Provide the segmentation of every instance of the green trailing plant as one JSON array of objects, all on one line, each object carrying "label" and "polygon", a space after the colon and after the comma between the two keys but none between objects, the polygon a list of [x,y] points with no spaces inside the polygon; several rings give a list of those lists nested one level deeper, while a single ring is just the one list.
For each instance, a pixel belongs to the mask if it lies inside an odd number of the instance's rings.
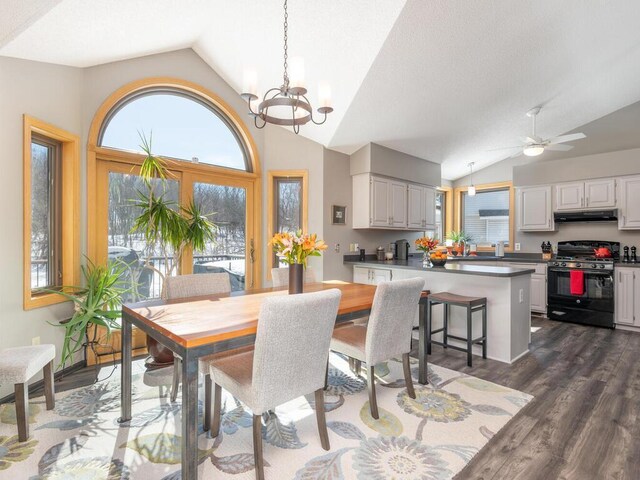
[{"label": "green trailing plant", "polygon": [[[204,214],[198,204],[192,199],[188,204],[180,206],[175,202],[166,198],[166,182],[172,175],[168,167],[169,161],[152,153],[152,135],[147,139],[143,132],[139,132],[141,143],[140,147],[146,155],[140,168],[140,175],[147,190],[137,192],[139,197],[136,205],[141,211],[134,224],[131,232],[142,232],[150,252],[145,261],[146,267],[152,269],[162,277],[170,276],[175,272],[179,273],[181,261],[186,250],[203,250],[208,242],[214,242],[217,234],[217,226],[207,218],[212,214]],[[162,272],[153,266],[150,261],[150,255],[158,248],[165,260],[165,265],[170,266],[166,272]],[[171,252],[174,257],[174,262],[170,264],[169,259]],[[159,179],[159,184],[154,185],[153,179]]]},{"label": "green trailing plant", "polygon": [[80,267],[85,286],[64,286],[59,289],[46,291],[60,295],[74,303],[74,313],[70,319],[52,325],[61,327],[65,329],[65,334],[59,368],[64,367],[87,342],[87,331],[90,325],[106,327],[108,339],[113,331],[121,328],[118,320],[121,316],[121,297],[130,290],[122,286],[121,277],[127,269],[127,265],[119,261],[111,262],[108,266],[96,265],[87,259],[87,264]]}]

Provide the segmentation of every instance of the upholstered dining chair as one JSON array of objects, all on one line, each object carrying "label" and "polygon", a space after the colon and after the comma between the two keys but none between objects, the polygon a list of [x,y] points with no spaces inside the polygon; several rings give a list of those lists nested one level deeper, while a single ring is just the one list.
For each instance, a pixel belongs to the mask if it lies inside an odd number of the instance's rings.
[{"label": "upholstered dining chair", "polygon": [[325,418],[324,403],[324,390],[326,367],[329,354],[329,346],[336,319],[341,293],[337,288],[324,291],[266,298],[261,305],[254,348],[234,354],[210,360],[210,372],[214,385],[214,411],[212,417],[211,434],[214,438],[219,434],[221,411],[221,388],[225,389],[235,397],[246,404],[253,414],[253,437],[256,478],[260,480],[264,478],[262,446],[262,414],[284,403],[311,392],[315,393],[315,409],[322,448],[328,451],[330,447]]},{"label": "upholstered dining chair", "polygon": [[382,282],[377,286],[371,311],[367,325],[354,324],[335,330],[331,342],[331,350],[345,355],[356,360],[359,369],[360,361],[367,364],[368,390],[371,416],[375,419],[379,419],[375,389],[375,378],[374,365],[402,355],[404,375],[407,391],[411,398],[416,398],[410,371],[409,354],[411,350],[411,336],[416,310],[424,285],[424,280],[419,278],[388,282]]},{"label": "upholstered dining chair", "polygon": [[[272,280],[272,284],[274,288],[284,287],[288,287],[289,283],[289,272],[288,268],[271,268]],[[315,283],[316,279],[314,270],[310,267],[306,267],[304,270],[304,283]]]},{"label": "upholstered dining chair", "polygon": [[[208,295],[227,293],[231,291],[230,279],[228,273],[207,273],[205,274],[197,274],[181,275],[169,277],[165,280],[164,292],[163,297],[168,300]],[[179,387],[181,367],[181,358],[174,354],[173,380],[171,394],[171,402],[176,402]],[[211,379],[208,372],[208,362],[204,359],[200,359],[199,366],[199,370],[205,374],[205,386],[211,383]],[[205,417],[204,427],[207,431],[211,420]],[[211,401],[210,397],[206,397],[205,402],[207,405]],[[210,392],[212,388],[207,388],[204,392]]]}]

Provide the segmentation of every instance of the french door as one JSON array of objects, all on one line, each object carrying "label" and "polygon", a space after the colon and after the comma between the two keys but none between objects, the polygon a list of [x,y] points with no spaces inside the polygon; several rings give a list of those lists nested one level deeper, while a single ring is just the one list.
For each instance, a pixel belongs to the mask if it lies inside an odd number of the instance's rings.
[{"label": "french door", "polygon": [[144,192],[145,187],[139,175],[139,166],[111,161],[97,161],[97,185],[96,252],[100,262],[119,260],[128,266],[125,281],[132,288],[125,301],[135,301],[161,297],[163,277],[167,275],[215,272],[228,272],[233,290],[242,290],[257,286],[254,204],[255,200],[254,181],[250,179],[234,178],[216,173],[193,172],[175,169],[170,170],[170,176],[163,184],[156,179],[152,187],[177,206],[186,204],[193,199],[216,226],[216,238],[201,251],[185,251],[180,265],[175,265],[173,252],[164,252],[146,243],[142,234],[132,230],[141,209],[135,205],[139,201],[138,192]]}]

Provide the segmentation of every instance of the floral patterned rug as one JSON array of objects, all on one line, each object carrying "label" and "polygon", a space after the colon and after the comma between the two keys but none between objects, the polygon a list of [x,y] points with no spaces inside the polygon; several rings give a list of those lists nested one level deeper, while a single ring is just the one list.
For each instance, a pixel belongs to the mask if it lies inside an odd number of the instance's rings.
[{"label": "floral patterned rug", "polygon": [[[265,415],[263,436],[266,478],[271,479],[368,479],[416,479],[439,480],[452,478],[524,406],[532,399],[530,395],[433,365],[429,369],[430,386],[416,385],[417,399],[408,398],[402,375],[402,364],[395,360],[377,366],[377,389],[380,418],[377,422],[370,416],[365,378],[353,375],[342,357],[332,354],[328,389],[325,399],[331,451],[321,449],[315,418],[313,396],[302,397],[277,408],[274,415]],[[125,427],[118,424],[120,387],[117,367],[103,368],[101,380],[90,386],[57,394],[55,411],[46,411],[43,397],[33,399],[30,408],[31,437],[28,442],[18,444],[14,404],[0,405],[0,477],[19,479],[150,479],[175,480],[180,478],[180,404],[171,404],[168,398],[171,369],[145,372],[141,362],[135,362],[133,418]],[[254,479],[251,415],[233,396],[225,395],[220,436],[214,440],[201,433],[199,440],[199,478]],[[417,360],[412,367],[414,379],[417,375]]]}]

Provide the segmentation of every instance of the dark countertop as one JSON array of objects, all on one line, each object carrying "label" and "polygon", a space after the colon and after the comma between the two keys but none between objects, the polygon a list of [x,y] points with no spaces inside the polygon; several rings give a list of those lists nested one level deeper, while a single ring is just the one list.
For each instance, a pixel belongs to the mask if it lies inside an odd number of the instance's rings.
[{"label": "dark countertop", "polygon": [[[448,258],[448,263],[455,262],[492,261],[496,261],[520,263],[542,263],[546,264],[548,261],[542,259],[542,254],[526,253],[508,253],[503,257],[497,257],[493,255],[489,255],[481,252],[478,256],[473,256],[458,257],[450,256]],[[359,254],[345,254],[343,258],[344,263],[351,262],[359,262]],[[422,259],[422,254],[420,253],[410,253],[410,259]],[[371,260],[376,261],[376,254],[367,254],[366,257],[367,261]]]},{"label": "dark countertop", "polygon": [[356,266],[415,270],[424,271],[429,271],[435,273],[445,273],[475,275],[497,277],[513,277],[535,273],[535,269],[509,267],[503,266],[484,266],[462,265],[447,263],[444,267],[422,268],[422,258],[413,257],[405,261],[397,260],[383,261],[373,260],[357,261],[345,260],[343,264]]},{"label": "dark countertop", "polygon": [[640,268],[640,263],[630,263],[616,262],[614,265],[615,268]]}]

